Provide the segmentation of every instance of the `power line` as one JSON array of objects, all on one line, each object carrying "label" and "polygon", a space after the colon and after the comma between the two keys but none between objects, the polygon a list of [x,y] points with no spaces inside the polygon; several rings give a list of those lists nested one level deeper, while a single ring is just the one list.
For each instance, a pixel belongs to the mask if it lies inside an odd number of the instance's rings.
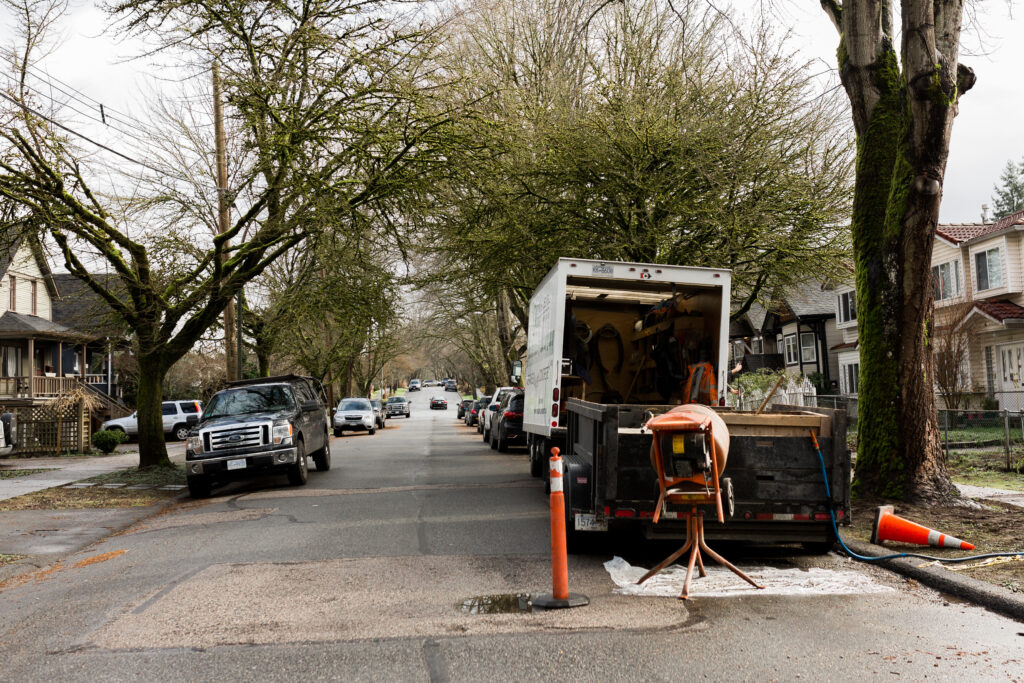
[{"label": "power line", "polygon": [[142,166],[158,173],[164,172],[152,166],[145,162],[140,161],[108,146],[98,142],[79,132],[74,130],[39,112],[1,91],[0,95],[22,109],[54,125],[63,130],[128,161]]},{"label": "power line", "polygon": [[[50,87],[75,100],[86,106],[101,112],[101,117],[106,116],[117,122],[148,135],[150,133],[141,122],[105,104],[34,65],[27,65],[26,72]],[[16,56],[13,51],[0,46],[0,53],[16,68],[21,68],[17,63]],[[92,104],[87,103],[82,98],[89,100]]]},{"label": "power line", "polygon": [[[130,138],[140,145],[139,150],[147,148],[150,144],[150,140],[144,140],[135,134],[111,125],[95,115],[77,108],[66,102],[60,102],[51,95],[45,93],[25,82],[24,87],[30,91],[44,98],[48,99],[55,104],[68,109],[94,122],[99,123],[127,138]],[[81,103],[81,100],[75,100],[76,103]],[[13,81],[13,77],[7,76]]]}]

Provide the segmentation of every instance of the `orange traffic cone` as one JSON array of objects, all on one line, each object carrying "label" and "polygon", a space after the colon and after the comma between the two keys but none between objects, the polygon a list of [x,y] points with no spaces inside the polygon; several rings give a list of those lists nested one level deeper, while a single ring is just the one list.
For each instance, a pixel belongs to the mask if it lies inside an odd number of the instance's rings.
[{"label": "orange traffic cone", "polygon": [[967,550],[974,550],[974,545],[907,520],[893,514],[894,506],[880,506],[876,511],[875,519],[871,542],[876,544],[886,540],[937,547],[956,548]]}]

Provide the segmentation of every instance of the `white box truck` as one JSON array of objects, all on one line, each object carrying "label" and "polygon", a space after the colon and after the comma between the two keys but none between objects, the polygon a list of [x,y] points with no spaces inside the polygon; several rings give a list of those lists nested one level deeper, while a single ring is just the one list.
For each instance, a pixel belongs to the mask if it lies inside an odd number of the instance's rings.
[{"label": "white box truck", "polygon": [[[728,270],[664,265],[561,258],[537,287],[530,301],[527,351],[524,366],[525,408],[524,429],[528,434],[531,474],[545,477],[551,447],[559,447],[564,458],[567,529],[571,544],[584,532],[606,530],[610,524],[634,525],[648,536],[683,536],[686,528],[668,512],[656,526],[651,522],[658,495],[657,479],[649,459],[651,435],[640,427],[650,416],[691,401],[716,406],[727,387],[728,333],[731,274]],[[848,520],[850,461],[845,439],[846,421],[843,411],[801,409],[757,415],[721,410],[732,438],[726,475],[734,495],[735,516],[722,525],[708,524],[707,537],[769,542],[796,541],[820,550],[831,546],[830,508],[842,520]],[[812,430],[821,444],[833,497],[827,501]]]}]

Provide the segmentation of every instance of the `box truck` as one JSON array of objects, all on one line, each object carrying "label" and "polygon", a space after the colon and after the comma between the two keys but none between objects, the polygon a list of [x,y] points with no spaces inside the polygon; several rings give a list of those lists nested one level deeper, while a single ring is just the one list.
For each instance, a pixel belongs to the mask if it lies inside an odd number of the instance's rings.
[{"label": "box truck", "polygon": [[[726,410],[722,400],[728,384],[728,337],[731,273],[722,269],[561,258],[539,284],[530,300],[526,359],[524,364],[525,416],[531,474],[545,477],[551,448],[559,447],[563,456],[568,535],[571,546],[587,533],[625,525],[649,536],[684,536],[682,516],[665,509],[657,526],[652,521],[659,490],[650,458],[651,433],[642,427],[650,417],[687,402],[717,406],[730,431],[731,443],[724,489],[732,492],[729,508],[733,513],[724,524],[707,524],[707,537],[757,542],[800,542],[818,551],[831,547],[831,511],[842,522],[848,521],[850,461],[845,439],[846,421],[844,412],[806,407],[758,414]],[[811,431],[819,440],[832,493],[828,500]]]}]

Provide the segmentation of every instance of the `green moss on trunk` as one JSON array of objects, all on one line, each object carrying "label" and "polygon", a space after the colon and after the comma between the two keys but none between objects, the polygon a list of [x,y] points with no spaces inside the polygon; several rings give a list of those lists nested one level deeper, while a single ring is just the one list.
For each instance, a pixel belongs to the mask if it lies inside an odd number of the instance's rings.
[{"label": "green moss on trunk", "polygon": [[860,349],[860,367],[857,469],[853,492],[901,499],[906,494],[908,473],[901,452],[900,432],[899,349],[902,271],[901,220],[906,211],[908,191],[912,173],[904,154],[908,116],[903,81],[895,53],[890,48],[879,55],[874,75],[882,97],[871,114],[866,130],[859,136],[852,232],[856,259],[856,279]]}]

